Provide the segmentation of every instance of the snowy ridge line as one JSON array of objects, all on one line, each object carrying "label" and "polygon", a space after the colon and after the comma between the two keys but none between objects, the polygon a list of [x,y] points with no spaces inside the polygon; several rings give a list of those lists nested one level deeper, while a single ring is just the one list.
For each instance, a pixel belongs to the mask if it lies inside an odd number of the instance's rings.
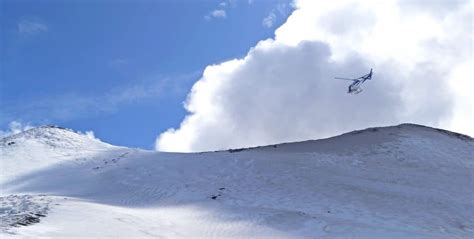
[{"label": "snowy ridge line", "polygon": [[15,146],[19,145],[27,146],[24,144],[35,144],[39,143],[54,148],[59,147],[63,149],[78,149],[79,146],[84,150],[88,150],[89,146],[93,145],[97,148],[105,149],[111,147],[119,147],[104,142],[97,138],[95,138],[93,134],[85,133],[66,128],[53,125],[45,125],[43,126],[35,127],[13,135],[10,135],[0,139],[0,146]]},{"label": "snowy ridge line", "polygon": [[[326,138],[319,139],[313,140],[312,139],[300,141],[290,142],[285,142],[274,144],[240,148],[234,148],[218,150],[198,152],[199,153],[222,152],[226,151],[231,153],[240,152],[245,150],[249,150],[267,148],[276,148],[280,146],[300,143],[319,142],[324,140],[335,139],[347,135],[354,135],[369,132],[375,132],[380,130],[397,129],[405,129],[408,127],[412,127],[416,129],[421,129],[430,130],[434,132],[439,132],[449,136],[455,137],[467,141],[473,141],[474,139],[467,135],[442,129],[427,126],[411,123],[404,123],[394,126],[370,127],[365,129],[357,130]],[[56,129],[68,132],[76,135],[82,137],[87,137],[86,135],[82,134],[71,129],[62,127],[55,125],[45,125],[37,127],[15,134],[0,138],[1,143],[5,144],[9,141],[15,140],[20,137],[24,137],[29,138],[28,136],[32,136],[37,138],[38,136],[35,137],[35,133],[41,133],[41,129]],[[99,140],[102,143],[109,144]]]},{"label": "snowy ridge line", "polygon": [[290,145],[302,143],[315,143],[322,142],[328,140],[333,140],[344,136],[351,135],[355,135],[370,132],[374,132],[386,130],[397,129],[407,129],[412,126],[415,129],[419,129],[426,130],[434,132],[438,132],[449,136],[458,138],[464,141],[474,141],[474,138],[467,135],[438,128],[431,127],[412,123],[402,123],[402,124],[391,126],[370,127],[365,129],[357,130],[326,138],[319,139],[313,140],[307,140],[291,142],[286,142],[274,144],[257,146],[251,147],[237,148],[233,148],[220,150],[199,152],[197,153],[202,153],[225,152],[234,153],[249,150],[261,149],[270,148],[277,148],[280,146]]},{"label": "snowy ridge line", "polygon": [[31,135],[41,129],[57,129],[67,131],[80,135],[80,134],[71,129],[62,127],[55,125],[44,125],[36,127],[18,133],[6,136],[7,137],[0,138],[1,141],[8,140],[16,139],[17,138],[26,135]]}]

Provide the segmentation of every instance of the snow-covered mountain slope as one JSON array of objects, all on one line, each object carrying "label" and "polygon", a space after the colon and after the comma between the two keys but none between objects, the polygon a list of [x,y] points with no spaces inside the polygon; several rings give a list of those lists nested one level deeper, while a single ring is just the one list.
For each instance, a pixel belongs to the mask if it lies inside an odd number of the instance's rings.
[{"label": "snow-covered mountain slope", "polygon": [[71,130],[55,126],[44,126],[31,129],[19,134],[13,135],[0,139],[0,168],[2,171],[0,175],[0,182],[30,172],[62,162],[70,160],[85,160],[96,155],[116,149],[118,147],[107,144],[83,134],[77,133]]},{"label": "snow-covered mountain slope", "polygon": [[[473,238],[474,231],[474,140],[470,137],[436,129],[415,125],[403,125],[362,130],[327,139],[227,151],[187,154],[155,152],[112,146],[60,128],[42,127],[0,140],[0,159],[2,170],[12,170],[1,177],[0,218],[3,222],[0,231],[6,237],[18,238],[61,237],[98,238],[112,237],[133,238],[141,237],[160,238],[224,238],[228,237],[247,238]],[[19,217],[24,219],[38,211],[40,223],[30,217],[31,225],[23,226],[11,222]]]}]

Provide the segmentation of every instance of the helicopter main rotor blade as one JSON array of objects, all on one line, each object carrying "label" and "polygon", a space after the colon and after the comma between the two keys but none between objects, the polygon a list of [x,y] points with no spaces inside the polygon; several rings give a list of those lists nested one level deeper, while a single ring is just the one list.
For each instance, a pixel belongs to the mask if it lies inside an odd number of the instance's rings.
[{"label": "helicopter main rotor blade", "polygon": [[335,77],[335,79],[343,80],[347,80],[354,81],[358,79],[353,79],[345,78]]}]

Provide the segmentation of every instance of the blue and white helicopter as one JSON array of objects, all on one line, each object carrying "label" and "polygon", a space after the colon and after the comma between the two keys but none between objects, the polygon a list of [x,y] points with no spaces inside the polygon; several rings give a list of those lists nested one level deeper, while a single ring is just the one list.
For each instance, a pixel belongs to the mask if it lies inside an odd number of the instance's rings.
[{"label": "blue and white helicopter", "polygon": [[335,77],[335,79],[344,80],[349,80],[354,82],[350,85],[349,85],[347,93],[352,94],[357,94],[361,92],[362,92],[362,88],[359,87],[367,80],[371,80],[373,71],[372,72],[372,68],[369,73],[361,77],[352,79],[346,78]]}]

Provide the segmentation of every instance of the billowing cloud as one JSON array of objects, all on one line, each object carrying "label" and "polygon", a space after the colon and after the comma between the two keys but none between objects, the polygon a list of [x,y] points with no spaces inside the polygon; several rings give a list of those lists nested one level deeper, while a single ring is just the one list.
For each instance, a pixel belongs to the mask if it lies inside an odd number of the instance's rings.
[{"label": "billowing cloud", "polygon": [[[195,83],[185,104],[188,114],[178,129],[170,129],[157,137],[156,146],[157,150],[188,152],[244,147],[325,137],[360,128],[406,122],[420,123],[454,130],[474,135],[474,129],[470,122],[474,122],[474,98],[466,89],[473,89],[472,33],[473,1],[438,1],[432,5],[424,1],[353,1],[329,1],[299,0],[294,3],[296,9],[282,26],[276,30],[274,39],[263,40],[250,50],[245,58],[232,60],[207,67],[199,81]],[[374,79],[364,86],[364,92],[358,95],[346,95],[347,82],[334,80],[334,76],[350,77],[364,74],[374,67]]]}]

